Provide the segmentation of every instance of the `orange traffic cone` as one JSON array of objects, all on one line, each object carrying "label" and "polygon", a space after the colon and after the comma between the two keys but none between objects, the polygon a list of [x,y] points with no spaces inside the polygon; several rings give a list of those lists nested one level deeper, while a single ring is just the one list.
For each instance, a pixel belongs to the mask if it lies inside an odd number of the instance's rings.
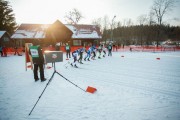
[{"label": "orange traffic cone", "polygon": [[97,89],[89,86],[88,87],[86,90],[86,92],[93,93],[97,91]]}]

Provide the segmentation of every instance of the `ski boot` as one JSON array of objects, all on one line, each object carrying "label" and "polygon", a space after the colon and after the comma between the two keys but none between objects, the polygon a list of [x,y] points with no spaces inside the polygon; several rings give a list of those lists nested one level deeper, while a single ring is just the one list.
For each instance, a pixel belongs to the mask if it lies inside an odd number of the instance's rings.
[{"label": "ski boot", "polygon": [[77,68],[78,68],[75,63],[74,67]]}]

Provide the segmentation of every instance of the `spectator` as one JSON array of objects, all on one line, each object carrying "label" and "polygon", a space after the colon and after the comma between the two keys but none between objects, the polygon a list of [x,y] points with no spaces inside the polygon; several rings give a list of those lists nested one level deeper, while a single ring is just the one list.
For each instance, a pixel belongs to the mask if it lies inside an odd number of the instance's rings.
[{"label": "spectator", "polygon": [[18,47],[14,47],[15,52],[14,55],[18,54],[16,55],[21,56],[18,51]]},{"label": "spectator", "polygon": [[108,46],[107,45],[108,52],[108,56],[112,56],[112,44],[110,42]]},{"label": "spectator", "polygon": [[2,49],[2,50],[4,57],[7,57],[7,49],[5,45]]},{"label": "spectator", "polygon": [[3,47],[1,45],[0,48],[1,58],[3,55]]},{"label": "spectator", "polygon": [[116,47],[114,43],[113,45],[113,51],[115,51],[115,47]]},{"label": "spectator", "polygon": [[44,68],[43,67],[44,63],[44,59],[42,49],[39,44],[39,41],[37,40],[34,45],[30,47],[29,52],[29,53],[32,57],[33,62],[34,66],[34,72],[33,70],[34,74],[34,78],[36,82],[37,81],[39,80],[38,75],[38,67],[40,70],[40,74],[41,82],[45,81],[46,79],[44,76]]},{"label": "spectator", "polygon": [[66,59],[71,58],[70,51],[71,53],[71,49],[69,44],[67,42],[65,47],[66,53],[66,57],[68,58]]},{"label": "spectator", "polygon": [[58,51],[60,50],[60,43],[57,43],[55,46],[55,50]]}]

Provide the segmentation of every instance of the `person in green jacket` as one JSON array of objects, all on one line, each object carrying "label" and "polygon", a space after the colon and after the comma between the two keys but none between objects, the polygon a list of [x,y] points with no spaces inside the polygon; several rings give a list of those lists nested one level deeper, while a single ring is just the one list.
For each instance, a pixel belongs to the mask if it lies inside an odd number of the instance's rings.
[{"label": "person in green jacket", "polygon": [[46,79],[44,76],[44,67],[43,69],[44,63],[44,58],[43,54],[42,49],[39,44],[39,41],[37,40],[34,45],[30,47],[29,52],[30,56],[31,55],[34,66],[34,71],[33,69],[34,74],[34,78],[36,82],[37,81],[39,80],[38,73],[38,67],[40,70],[40,76],[41,82],[45,81]]},{"label": "person in green jacket", "polygon": [[66,51],[66,55],[67,59],[71,58],[70,51],[71,53],[71,49],[69,44],[67,42],[65,48]]}]

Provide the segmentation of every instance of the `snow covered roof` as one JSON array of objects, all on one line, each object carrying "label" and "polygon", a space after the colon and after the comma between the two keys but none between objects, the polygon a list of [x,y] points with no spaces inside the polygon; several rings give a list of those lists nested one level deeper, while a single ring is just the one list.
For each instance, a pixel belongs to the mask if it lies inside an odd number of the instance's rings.
[{"label": "snow covered roof", "polygon": [[[13,39],[41,39],[46,38],[47,32],[46,34],[47,30],[48,29],[54,24],[21,24],[19,28],[17,30],[11,37]],[[68,24],[64,26],[68,27],[66,28],[72,31],[73,35],[72,34],[72,39],[101,39],[102,37],[100,30],[100,28],[98,26],[94,25],[72,25]]]},{"label": "snow covered roof", "polygon": [[100,28],[98,26],[94,25],[72,25],[68,24],[66,25],[73,33],[72,38],[75,39],[101,39],[102,37],[100,30]]},{"label": "snow covered roof", "polygon": [[7,32],[5,31],[0,31],[0,38]]},{"label": "snow covered roof", "polygon": [[36,39],[41,39],[45,38],[46,33],[46,29],[50,26],[47,24],[21,24],[17,31],[11,36],[11,38],[18,39],[28,38],[33,39],[31,38]]}]

